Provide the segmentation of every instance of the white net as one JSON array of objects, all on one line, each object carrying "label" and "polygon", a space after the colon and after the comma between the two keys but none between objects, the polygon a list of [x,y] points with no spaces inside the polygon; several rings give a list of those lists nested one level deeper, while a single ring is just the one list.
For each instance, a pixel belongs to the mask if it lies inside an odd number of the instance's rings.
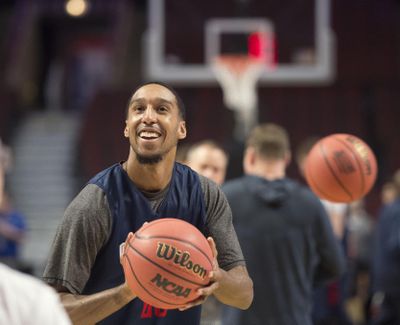
[{"label": "white net", "polygon": [[262,72],[265,65],[259,60],[251,58],[247,56],[233,55],[235,56],[221,56],[215,59],[212,65],[216,78],[222,87],[224,104],[235,113],[235,125],[234,136],[239,140],[243,140],[246,136],[252,127],[258,123],[258,109],[257,82]]}]

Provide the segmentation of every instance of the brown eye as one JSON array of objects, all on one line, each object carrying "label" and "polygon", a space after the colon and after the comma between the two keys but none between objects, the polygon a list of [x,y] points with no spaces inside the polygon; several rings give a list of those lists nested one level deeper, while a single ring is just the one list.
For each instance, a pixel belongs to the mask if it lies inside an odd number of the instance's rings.
[{"label": "brown eye", "polygon": [[168,108],[164,106],[159,106],[161,107],[158,107],[157,111],[161,113],[169,111],[168,110]]},{"label": "brown eye", "polygon": [[144,111],[146,109],[142,106],[138,106],[134,108],[134,111],[139,112],[139,113]]}]

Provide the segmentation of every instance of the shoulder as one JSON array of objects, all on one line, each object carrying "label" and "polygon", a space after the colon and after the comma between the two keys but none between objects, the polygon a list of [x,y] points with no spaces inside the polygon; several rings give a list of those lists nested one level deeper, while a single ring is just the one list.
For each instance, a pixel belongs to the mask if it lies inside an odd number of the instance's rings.
[{"label": "shoulder", "polygon": [[315,206],[322,207],[322,204],[320,199],[312,192],[310,188],[294,180],[290,179],[288,179],[293,185],[294,190],[293,192],[303,200],[308,203]]},{"label": "shoulder", "polygon": [[221,199],[225,198],[225,196],[220,187],[213,181],[208,178],[201,175],[198,175],[202,190],[203,191],[206,202],[223,198]]},{"label": "shoulder", "polygon": [[380,219],[383,218],[388,218],[395,215],[400,215],[400,199],[397,199],[397,200],[390,204],[384,206],[380,212]]},{"label": "shoulder", "polygon": [[96,209],[100,209],[107,205],[107,200],[105,192],[102,188],[95,184],[87,184],[80,192],[72,201],[68,209],[91,209],[95,208]]},{"label": "shoulder", "polygon": [[101,171],[90,179],[88,183],[101,183],[106,178],[111,175],[115,172],[117,171],[121,171],[121,164],[119,163],[117,163]]},{"label": "shoulder", "polygon": [[214,192],[219,190],[218,185],[210,179],[199,174],[197,174],[199,178],[199,179],[203,192]]},{"label": "shoulder", "polygon": [[106,195],[102,188],[101,188],[95,184],[87,184],[75,198],[74,198],[65,211],[63,224],[84,224],[92,222],[96,220],[103,226],[108,227],[110,226],[111,213]]},{"label": "shoulder", "polygon": [[221,189],[216,183],[209,179],[201,175],[198,174],[201,185],[204,196],[204,199],[208,217],[212,216],[215,213],[221,213],[226,210],[229,206],[225,195]]}]

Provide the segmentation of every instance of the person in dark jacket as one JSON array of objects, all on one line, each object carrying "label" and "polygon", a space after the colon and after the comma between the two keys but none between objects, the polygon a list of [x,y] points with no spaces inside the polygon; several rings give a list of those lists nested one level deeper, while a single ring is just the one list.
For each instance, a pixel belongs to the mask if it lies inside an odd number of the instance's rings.
[{"label": "person in dark jacket", "polygon": [[[383,206],[379,214],[375,237],[375,246],[373,258],[373,296],[371,305],[372,313],[372,324],[377,325],[396,325],[400,324],[400,197],[397,193],[397,195],[394,201]],[[400,192],[400,169],[394,174],[394,183],[399,194]]]},{"label": "person in dark jacket", "polygon": [[254,302],[248,310],[243,312],[232,308],[224,309],[223,324],[238,324],[255,325],[259,324],[288,325],[312,325],[311,317],[313,288],[341,275],[344,270],[344,257],[335,238],[327,215],[320,201],[309,189],[286,177],[285,171],[290,159],[290,149],[288,133],[281,127],[274,124],[264,124],[257,127],[251,132],[246,144],[244,159],[245,176],[226,182],[223,188],[232,210],[234,224],[254,285]]}]

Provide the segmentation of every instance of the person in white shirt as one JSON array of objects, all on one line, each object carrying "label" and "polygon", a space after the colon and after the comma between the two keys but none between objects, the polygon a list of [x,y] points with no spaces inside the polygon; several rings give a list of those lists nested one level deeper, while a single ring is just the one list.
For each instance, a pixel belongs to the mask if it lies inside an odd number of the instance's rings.
[{"label": "person in white shirt", "polygon": [[19,272],[5,265],[0,263],[0,324],[15,325],[70,325],[72,324],[65,311],[61,303],[58,294],[50,286],[31,276]]}]

